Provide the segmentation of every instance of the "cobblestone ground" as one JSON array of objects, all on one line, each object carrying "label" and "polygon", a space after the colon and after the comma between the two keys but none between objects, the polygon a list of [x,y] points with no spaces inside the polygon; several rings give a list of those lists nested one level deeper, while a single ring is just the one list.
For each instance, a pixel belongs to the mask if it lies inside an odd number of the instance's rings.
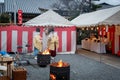
[{"label": "cobblestone ground", "polygon": [[[57,55],[55,59],[55,61],[59,61],[61,59],[64,61],[69,63],[70,65],[70,80],[120,80],[120,69],[107,65],[101,62],[101,63],[92,59],[86,57],[78,54],[60,54],[62,55]],[[30,65],[24,66],[27,70],[27,80],[49,80],[50,67],[49,65],[46,67],[39,67],[37,64],[36,60],[32,57],[30,58],[29,59]]]}]

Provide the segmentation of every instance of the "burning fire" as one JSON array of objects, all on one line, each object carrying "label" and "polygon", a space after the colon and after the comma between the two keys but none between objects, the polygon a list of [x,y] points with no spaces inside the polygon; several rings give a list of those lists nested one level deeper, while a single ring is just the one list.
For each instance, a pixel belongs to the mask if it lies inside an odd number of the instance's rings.
[{"label": "burning fire", "polygon": [[58,63],[57,67],[62,67],[63,65],[63,63],[61,59]]},{"label": "burning fire", "polygon": [[57,61],[59,62],[55,62],[49,65],[56,67],[61,67],[59,68],[63,67],[66,67],[70,65],[66,62],[64,62],[61,60]]},{"label": "burning fire", "polygon": [[51,74],[50,73],[50,77],[52,80],[56,80],[56,79],[55,75]]},{"label": "burning fire", "polygon": [[48,49],[47,49],[41,53],[44,55],[46,55],[50,54]]}]

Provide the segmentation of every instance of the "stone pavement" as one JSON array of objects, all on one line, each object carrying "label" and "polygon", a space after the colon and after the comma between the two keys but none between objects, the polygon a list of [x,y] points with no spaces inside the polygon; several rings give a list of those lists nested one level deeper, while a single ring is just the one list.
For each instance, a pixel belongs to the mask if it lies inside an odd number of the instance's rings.
[{"label": "stone pavement", "polygon": [[77,51],[77,53],[86,57],[93,59],[97,61],[102,62],[109,65],[114,67],[120,69],[120,57],[109,53],[105,54],[102,54],[93,52],[79,48]]},{"label": "stone pavement", "polygon": [[[106,64],[102,61],[104,61],[104,59],[102,55],[102,60],[100,63],[99,58],[100,57],[93,58],[95,59],[84,56],[86,55],[82,55],[85,54],[89,55],[93,55],[91,54],[86,54],[89,53],[88,51],[80,50],[80,52],[79,55],[78,53],[74,54],[60,54],[56,56],[55,61],[59,61],[61,59],[64,61],[69,63],[70,65],[70,80],[120,80],[120,69],[117,68]],[[49,64],[47,67],[40,67],[37,65],[37,61],[33,58],[35,57],[28,58],[29,62],[30,60],[30,65],[24,66],[27,70],[27,80],[49,80],[50,68]],[[94,55],[95,55],[97,54],[93,54]],[[80,53],[82,53],[81,55]]]}]

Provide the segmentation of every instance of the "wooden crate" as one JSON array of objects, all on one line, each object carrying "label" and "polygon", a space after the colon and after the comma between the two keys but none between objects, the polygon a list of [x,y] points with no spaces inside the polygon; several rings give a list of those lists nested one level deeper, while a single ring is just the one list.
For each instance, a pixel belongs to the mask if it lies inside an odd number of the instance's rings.
[{"label": "wooden crate", "polygon": [[0,80],[9,80],[11,79],[7,76],[0,76]]},{"label": "wooden crate", "polygon": [[12,79],[15,80],[26,80],[27,78],[26,72],[27,73],[26,69],[22,67],[17,67],[19,68],[14,68],[12,71]]},{"label": "wooden crate", "polygon": [[3,71],[3,75],[6,76],[10,76],[8,77],[12,78],[12,69],[14,68],[14,64],[13,59],[12,57],[6,57],[0,56],[1,65],[0,63],[0,65],[6,66],[7,68],[7,70],[5,71]]}]

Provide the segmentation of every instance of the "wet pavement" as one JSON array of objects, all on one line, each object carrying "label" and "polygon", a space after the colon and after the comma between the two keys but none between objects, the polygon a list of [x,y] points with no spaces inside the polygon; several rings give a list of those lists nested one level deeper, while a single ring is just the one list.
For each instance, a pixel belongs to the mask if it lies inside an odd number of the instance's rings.
[{"label": "wet pavement", "polygon": [[[70,80],[120,80],[120,69],[118,67],[120,66],[116,67],[115,67],[119,61],[119,59],[117,60],[118,57],[106,55],[105,54],[101,55],[101,61],[100,58],[100,54],[95,53],[84,50],[80,50],[75,54],[58,54],[55,58],[56,63],[58,60],[62,59],[62,61],[67,62],[70,64]],[[50,66],[48,65],[45,67],[40,67],[37,65],[37,61],[33,58],[35,57],[29,57],[29,56],[28,54],[28,59],[30,63],[29,65],[24,65],[26,66],[22,65],[27,69],[27,80],[49,80],[50,70]],[[115,63],[116,62],[115,66],[112,66],[115,64],[109,65],[113,62],[114,64],[114,57],[116,58],[115,61],[116,59]]]},{"label": "wet pavement", "polygon": [[92,59],[106,64],[114,67],[120,69],[120,57],[112,54],[110,53],[104,54],[106,53],[100,54],[102,53],[97,53],[86,50],[79,48],[77,51],[77,53],[84,56]]}]

